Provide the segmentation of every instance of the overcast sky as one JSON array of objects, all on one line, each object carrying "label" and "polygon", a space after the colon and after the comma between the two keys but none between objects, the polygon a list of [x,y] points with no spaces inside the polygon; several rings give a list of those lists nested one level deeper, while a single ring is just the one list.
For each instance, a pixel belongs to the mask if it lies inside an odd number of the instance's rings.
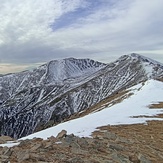
[{"label": "overcast sky", "polygon": [[20,71],[25,69],[34,67],[40,64],[51,60],[71,57],[80,58],[89,58],[108,63],[115,60],[122,55],[134,52],[139,53],[162,62],[163,62],[163,0],[0,0],[0,73],[6,73],[16,71]]}]

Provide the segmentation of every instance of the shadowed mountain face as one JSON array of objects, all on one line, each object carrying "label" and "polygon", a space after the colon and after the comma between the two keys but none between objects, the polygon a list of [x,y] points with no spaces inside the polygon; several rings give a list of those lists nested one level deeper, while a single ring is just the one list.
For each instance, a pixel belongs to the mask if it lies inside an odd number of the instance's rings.
[{"label": "shadowed mountain face", "polygon": [[104,99],[120,91],[151,78],[161,78],[163,75],[163,65],[160,63],[136,54],[121,56],[117,61],[109,64],[105,64],[88,59],[77,59],[71,58],[58,61],[52,61],[32,71],[28,71],[7,75],[0,77],[0,124],[1,134],[9,135],[15,138],[19,138],[25,136],[56,122],[60,122],[66,118],[73,114],[87,109],[92,106],[97,104]]}]

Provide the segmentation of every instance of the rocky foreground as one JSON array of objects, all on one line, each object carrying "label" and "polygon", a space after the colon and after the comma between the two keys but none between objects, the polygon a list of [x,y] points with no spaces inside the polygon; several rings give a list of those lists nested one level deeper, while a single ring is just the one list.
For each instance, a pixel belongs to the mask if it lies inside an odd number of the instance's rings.
[{"label": "rocky foreground", "polygon": [[[109,126],[100,127],[99,131],[94,132],[92,135],[93,138],[80,138],[73,135],[73,134],[67,136],[66,131],[63,130],[56,138],[52,136],[46,140],[35,138],[31,140],[25,140],[21,141],[19,145],[10,148],[6,147],[0,147],[0,162],[3,163],[33,163],[31,162],[40,163],[117,163],[155,163],[159,163],[163,162],[163,121],[153,121],[148,123],[148,125],[141,124],[133,125]],[[0,139],[2,143],[3,136]]]}]

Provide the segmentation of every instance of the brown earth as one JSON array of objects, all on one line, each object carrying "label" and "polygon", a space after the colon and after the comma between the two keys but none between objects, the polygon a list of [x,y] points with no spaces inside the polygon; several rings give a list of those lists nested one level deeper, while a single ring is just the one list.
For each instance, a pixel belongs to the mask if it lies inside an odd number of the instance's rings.
[{"label": "brown earth", "polygon": [[112,95],[107,98],[103,99],[103,100],[87,109],[82,111],[78,113],[76,113],[72,115],[68,118],[63,121],[66,121],[74,119],[81,117],[82,117],[89,114],[90,113],[99,111],[109,106],[110,107],[116,104],[121,102],[125,99],[130,97],[130,96],[134,94],[130,93],[128,92],[130,91],[125,90],[117,92],[116,93]]},{"label": "brown earth", "polygon": [[[124,146],[130,150],[125,152],[126,154],[130,151],[132,153],[141,153],[145,156],[153,163],[163,163],[163,121],[150,121],[146,123],[148,124],[140,124],[128,125],[108,126],[100,127],[98,132],[109,131],[121,137],[131,141],[131,142],[135,142],[132,144],[128,144],[124,142]],[[96,134],[96,132],[93,133]]]},{"label": "brown earth", "polygon": [[125,125],[111,126],[105,126],[98,128],[99,129],[92,134],[92,138],[80,138],[73,135],[66,135],[66,131],[62,131],[62,132],[58,134],[57,138],[53,137],[48,138],[48,140],[43,140],[39,138],[35,138],[31,140],[24,140],[18,145],[11,148],[4,147],[0,147],[0,163],[8,163],[10,160],[10,163],[59,163],[163,163],[163,121],[150,121],[146,124]]},{"label": "brown earth", "polygon": [[157,109],[161,108],[162,110],[163,106],[163,102],[158,102],[160,103],[150,105],[149,108],[152,109]]}]

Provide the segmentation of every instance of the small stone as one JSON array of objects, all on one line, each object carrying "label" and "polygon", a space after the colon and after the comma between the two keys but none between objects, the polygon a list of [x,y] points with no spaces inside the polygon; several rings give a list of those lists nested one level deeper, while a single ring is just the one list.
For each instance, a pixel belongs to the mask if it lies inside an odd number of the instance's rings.
[{"label": "small stone", "polygon": [[11,156],[12,152],[10,148],[8,148],[3,154],[7,156]]},{"label": "small stone", "polygon": [[103,139],[104,138],[103,135],[99,134],[101,133],[95,133],[97,134],[94,134],[91,136],[95,139]]},{"label": "small stone", "polygon": [[30,143],[31,145],[31,140],[29,139],[24,139],[26,140],[21,140],[19,145],[17,146],[20,147],[25,147],[29,145]]},{"label": "small stone", "polygon": [[37,161],[37,163],[52,163],[54,162],[49,162],[41,161]]},{"label": "small stone", "polygon": [[30,150],[31,152],[32,150],[32,152],[37,150],[37,149],[41,148],[42,144],[37,144],[33,146]]},{"label": "small stone", "polygon": [[43,148],[47,149],[46,148],[50,149],[54,148],[52,146],[52,142],[46,142],[45,147]]},{"label": "small stone", "polygon": [[7,142],[8,141],[14,141],[14,139],[8,136],[0,136],[0,144],[3,144]]},{"label": "small stone", "polygon": [[77,138],[77,143],[81,146],[79,147],[86,148],[87,148],[89,144],[88,143],[86,139],[84,138]]},{"label": "small stone", "polygon": [[4,154],[3,153],[3,147],[0,147],[0,155]]},{"label": "small stone", "polygon": [[65,140],[65,142],[70,144],[71,143],[74,141],[74,136],[72,135],[67,135],[64,140]]},{"label": "small stone", "polygon": [[52,142],[57,142],[58,140],[53,136],[49,137],[48,140],[50,140]]},{"label": "small stone", "polygon": [[124,149],[124,147],[120,145],[112,143],[108,143],[108,145],[107,146],[111,149],[118,151],[123,151]]},{"label": "small stone", "polygon": [[30,150],[24,150],[26,151],[21,151],[17,153],[18,162],[22,162],[29,159],[30,158],[29,151]]},{"label": "small stone", "polygon": [[151,161],[149,160],[143,155],[139,153],[138,156],[139,161],[140,159],[140,163],[151,163]]},{"label": "small stone", "polygon": [[59,132],[56,138],[59,139],[60,139],[66,136],[67,132],[66,130],[61,130],[63,131]]},{"label": "small stone", "polygon": [[132,142],[131,141],[121,137],[117,137],[115,141],[118,142],[120,142],[128,144],[132,144]]},{"label": "small stone", "polygon": [[1,163],[8,163],[9,161],[9,156],[2,155],[1,158]]},{"label": "small stone", "polygon": [[3,153],[4,154],[9,148],[6,146],[5,145],[2,149]]},{"label": "small stone", "polygon": [[84,163],[84,162],[81,158],[77,157],[75,157],[73,158],[68,160],[68,162],[73,163]]},{"label": "small stone", "polygon": [[31,139],[33,140],[31,141],[40,142],[44,139],[40,138],[35,137],[36,138]]},{"label": "small stone", "polygon": [[14,139],[8,136],[0,136],[1,141],[2,140],[9,141],[13,141]]},{"label": "small stone", "polygon": [[5,144],[7,142],[5,141],[0,139],[0,144]]},{"label": "small stone", "polygon": [[[129,159],[122,155],[115,152],[114,153],[113,151],[112,156],[113,161],[112,162],[126,163],[131,163],[130,159],[129,161]],[[137,163],[135,162],[131,162],[133,163]]]},{"label": "small stone", "polygon": [[38,154],[34,153],[31,153],[30,155],[30,159],[35,160],[39,160],[40,158],[39,152]]},{"label": "small stone", "polygon": [[117,138],[116,134],[109,132],[105,132],[104,134],[104,138],[114,140]]},{"label": "small stone", "polygon": [[130,161],[134,163],[140,163],[140,161],[136,155],[130,155],[129,158]]}]

